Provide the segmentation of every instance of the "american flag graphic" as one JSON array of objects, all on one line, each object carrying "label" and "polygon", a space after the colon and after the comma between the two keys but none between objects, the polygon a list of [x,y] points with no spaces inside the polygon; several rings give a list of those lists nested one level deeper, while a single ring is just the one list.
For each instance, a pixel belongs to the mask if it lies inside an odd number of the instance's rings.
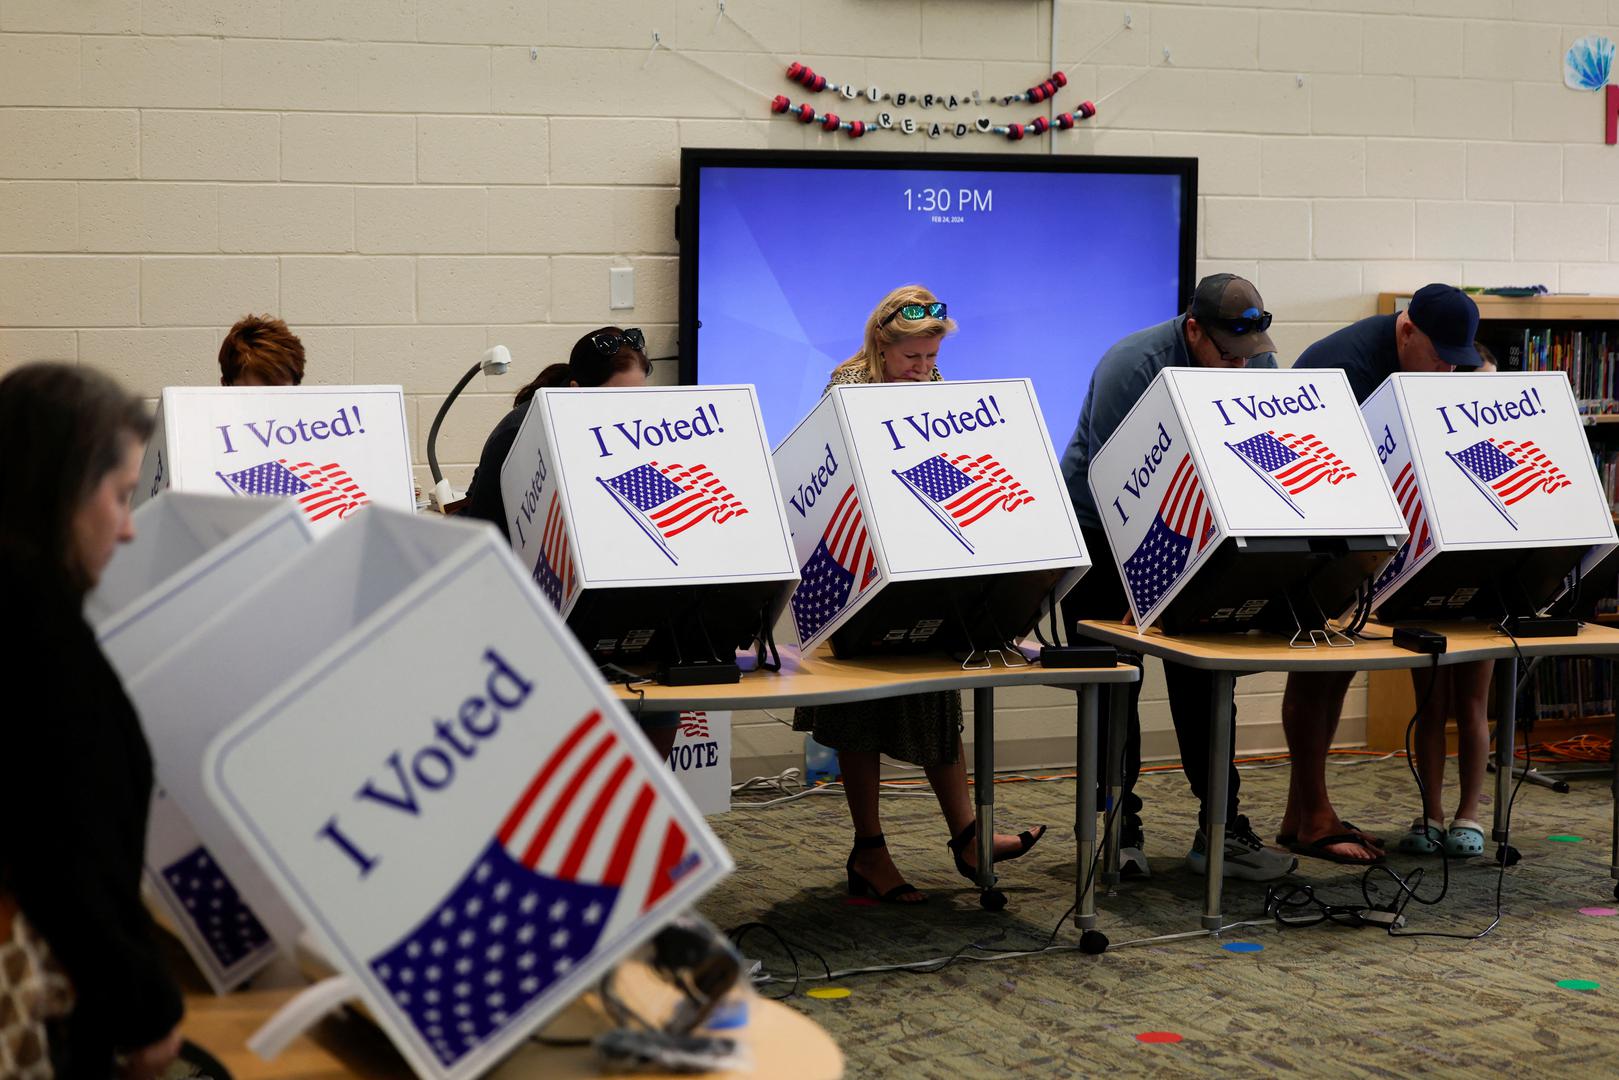
[{"label": "american flag graphic", "polygon": [[790,599],[800,642],[807,641],[844,609],[875,580],[877,573],[874,554],[855,487],[851,482],[834,510],[815,550],[801,568],[801,580]]},{"label": "american flag graphic", "polygon": [[1408,461],[1397,476],[1392,489],[1407,524],[1410,535],[1373,584],[1373,594],[1380,592],[1401,573],[1409,558],[1420,558],[1431,544],[1432,538],[1413,464]]},{"label": "american flag graphic", "polygon": [[1032,495],[990,454],[951,456],[940,454],[926,458],[908,470],[893,472],[970,553],[974,550],[961,531],[998,508],[1010,512],[1034,500]]},{"label": "american flag graphic", "polygon": [[1483,482],[1503,505],[1513,505],[1537,491],[1552,492],[1570,484],[1569,478],[1531,441],[1517,442],[1492,439],[1482,440],[1450,456],[1465,472]]},{"label": "american flag graphic", "polygon": [[162,878],[190,915],[194,926],[200,931],[221,970],[226,971],[271,944],[268,933],[203,847],[199,846],[161,869]]},{"label": "american flag graphic", "polygon": [[679,564],[667,541],[706,520],[722,523],[749,512],[704,464],[686,465],[676,464],[660,465],[654,461],[609,478],[597,477],[598,481],[672,561]]},{"label": "american flag graphic", "polygon": [[248,496],[291,497],[296,499],[302,511],[310,521],[319,521],[333,514],[344,519],[354,510],[369,503],[369,499],[340,464],[332,463],[318,466],[309,462],[289,464],[286,459],[278,459],[233,473],[216,473],[233,494]]},{"label": "american flag graphic", "polygon": [[1238,454],[1277,481],[1288,494],[1296,495],[1322,481],[1335,485],[1355,476],[1355,472],[1313,434],[1276,433],[1267,430],[1231,446]]},{"label": "american flag graphic", "polygon": [[684,711],[680,715],[680,736],[687,738],[706,739],[710,738],[707,715],[706,710]]},{"label": "american flag graphic", "polygon": [[558,491],[553,489],[542,533],[540,550],[533,573],[534,581],[555,607],[561,610],[574,591],[576,577]]},{"label": "american flag graphic", "polygon": [[1193,555],[1203,551],[1215,531],[1212,515],[1190,454],[1185,454],[1177,466],[1150,528],[1124,564],[1125,577],[1137,612],[1144,614],[1152,609],[1161,597],[1181,576]]},{"label": "american flag graphic", "polygon": [[369,967],[442,1065],[449,1068],[520,1015],[622,927],[655,905],[700,859],[685,835],[601,712],[593,712],[574,726],[544,763],[461,879],[417,926],[371,959]]}]

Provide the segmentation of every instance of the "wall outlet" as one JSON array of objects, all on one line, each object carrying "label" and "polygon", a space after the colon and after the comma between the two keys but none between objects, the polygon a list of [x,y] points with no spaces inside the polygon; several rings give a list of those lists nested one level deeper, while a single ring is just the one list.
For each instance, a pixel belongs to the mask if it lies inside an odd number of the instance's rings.
[{"label": "wall outlet", "polygon": [[609,271],[610,301],[609,306],[611,310],[628,309],[635,307],[634,271],[633,267],[612,267]]}]

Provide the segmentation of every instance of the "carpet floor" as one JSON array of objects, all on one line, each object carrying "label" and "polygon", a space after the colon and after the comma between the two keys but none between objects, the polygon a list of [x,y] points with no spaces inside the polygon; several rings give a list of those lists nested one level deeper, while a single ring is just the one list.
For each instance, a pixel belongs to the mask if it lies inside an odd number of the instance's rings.
[{"label": "carpet floor", "polygon": [[[1525,784],[1515,803],[1512,840],[1523,860],[1505,872],[1500,926],[1479,942],[1429,937],[1392,938],[1382,929],[1324,925],[1281,928],[1263,916],[1265,886],[1232,880],[1224,891],[1227,921],[1260,920],[1219,935],[1127,944],[1198,928],[1203,880],[1184,865],[1195,822],[1194,802],[1178,769],[1141,778],[1151,876],[1099,896],[1099,925],[1114,947],[1098,957],[1067,950],[979,963],[962,959],[934,973],[851,974],[801,983],[789,1001],[822,1024],[845,1050],[849,1076],[918,1077],[1250,1076],[1280,1073],[1345,1077],[1619,1075],[1619,916],[1580,912],[1618,907],[1609,875],[1610,795],[1606,781],[1581,779],[1566,796]],[[1041,946],[1078,944],[1078,930],[1059,920],[1075,899],[1073,782],[999,783],[996,814],[1002,830],[1046,822],[1051,830],[1032,853],[1000,868],[1009,907],[997,914],[980,910],[977,894],[950,866],[943,823],[928,789],[883,798],[884,826],[898,866],[931,900],[923,909],[849,904],[842,879],[851,833],[841,793],[835,791],[764,809],[738,808],[712,820],[739,868],[698,906],[722,928],[761,921],[793,948],[804,976],[822,975],[820,956],[833,971]],[[1339,812],[1392,841],[1416,815],[1416,788],[1403,760],[1335,759],[1328,776]],[[1409,905],[1407,931],[1478,932],[1495,917],[1498,870],[1492,857],[1452,863],[1448,892],[1437,906]],[[1241,806],[1262,836],[1273,833],[1285,800],[1287,769],[1244,770]],[[1310,885],[1328,903],[1360,903],[1361,871],[1303,859],[1291,882]],[[762,931],[748,933],[743,951],[779,979],[766,993],[790,990],[794,967],[781,943]],[[1402,875],[1424,866],[1418,893],[1431,899],[1442,886],[1440,862],[1393,855],[1389,864]],[[1391,879],[1380,875],[1376,888],[1385,901],[1396,896]],[[824,1000],[806,992],[831,986],[848,995]],[[1144,1042],[1144,1033],[1173,1033],[1179,1041]]]}]

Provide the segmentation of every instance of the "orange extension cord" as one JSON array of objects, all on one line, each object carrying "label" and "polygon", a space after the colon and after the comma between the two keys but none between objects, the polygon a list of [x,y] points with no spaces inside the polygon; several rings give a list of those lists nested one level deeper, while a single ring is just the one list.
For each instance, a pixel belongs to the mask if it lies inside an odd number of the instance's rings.
[{"label": "orange extension cord", "polygon": [[1553,761],[1609,762],[1613,760],[1613,739],[1585,734],[1550,743],[1536,744],[1527,751],[1519,749],[1516,753],[1517,758],[1526,758],[1531,752],[1537,760]]}]

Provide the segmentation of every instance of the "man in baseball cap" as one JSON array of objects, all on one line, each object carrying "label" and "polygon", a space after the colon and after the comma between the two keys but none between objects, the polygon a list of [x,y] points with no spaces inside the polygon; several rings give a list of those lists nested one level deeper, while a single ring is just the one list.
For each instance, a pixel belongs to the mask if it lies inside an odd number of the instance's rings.
[{"label": "man in baseball cap", "polygon": [[1199,329],[1211,339],[1223,358],[1249,359],[1274,352],[1274,345],[1267,332],[1272,317],[1263,308],[1263,303],[1256,288],[1244,278],[1224,273],[1207,276],[1197,286],[1187,313],[1195,331]]},{"label": "man in baseball cap", "polygon": [[[1458,287],[1434,282],[1416,290],[1403,313],[1368,317],[1338,330],[1303,350],[1294,368],[1339,368],[1345,371],[1358,401],[1364,402],[1391,374],[1398,372],[1442,372],[1480,367],[1482,360],[1473,343],[1480,315],[1475,302]],[[1343,820],[1334,809],[1327,792],[1325,764],[1350,680],[1351,673],[1290,672],[1283,697],[1283,728],[1293,760],[1288,801],[1278,841],[1297,853],[1344,864],[1365,865],[1382,860],[1382,839]],[[1464,680],[1481,703],[1489,683],[1489,662],[1447,668],[1459,686]]]},{"label": "man in baseball cap", "polygon": [[[1174,318],[1128,335],[1108,349],[1096,366],[1075,432],[1062,458],[1062,468],[1084,540],[1095,561],[1091,569],[1063,601],[1063,615],[1071,623],[1088,617],[1115,621],[1130,611],[1123,584],[1088,482],[1089,463],[1163,368],[1174,366],[1275,368],[1274,346],[1267,332],[1272,318],[1251,282],[1230,274],[1214,274],[1198,283],[1187,310]],[[1164,667],[1172,717],[1181,749],[1182,767],[1200,804],[1206,797],[1214,695],[1212,674],[1166,661]],[[1223,867],[1226,876],[1262,881],[1278,879],[1294,868],[1298,860],[1266,846],[1238,810],[1239,777],[1234,767],[1228,773],[1227,827]],[[1114,692],[1129,692],[1120,841],[1121,873],[1146,875],[1141,800],[1133,791],[1140,766],[1139,682]],[[1207,868],[1204,809],[1200,809],[1199,826],[1187,856],[1188,867],[1201,875]]]}]

